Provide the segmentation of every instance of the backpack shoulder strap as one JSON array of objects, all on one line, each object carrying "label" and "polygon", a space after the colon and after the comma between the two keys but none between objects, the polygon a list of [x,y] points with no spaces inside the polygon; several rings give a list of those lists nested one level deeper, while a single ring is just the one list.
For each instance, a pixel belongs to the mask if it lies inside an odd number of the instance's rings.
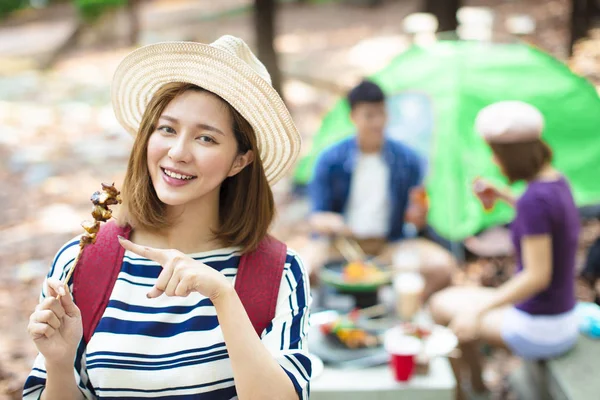
[{"label": "backpack shoulder strap", "polygon": [[243,255],[240,260],[235,281],[235,289],[259,337],[275,317],[276,305],[287,253],[287,248],[285,244],[268,235],[260,243],[257,249]]},{"label": "backpack shoulder strap", "polygon": [[113,221],[109,221],[101,227],[97,234],[95,244],[85,246],[73,273],[73,294],[74,300],[81,312],[83,328],[83,339],[88,343],[98,324],[106,308],[120,270],[125,250],[119,243],[117,236],[130,237],[131,227],[121,227]]}]

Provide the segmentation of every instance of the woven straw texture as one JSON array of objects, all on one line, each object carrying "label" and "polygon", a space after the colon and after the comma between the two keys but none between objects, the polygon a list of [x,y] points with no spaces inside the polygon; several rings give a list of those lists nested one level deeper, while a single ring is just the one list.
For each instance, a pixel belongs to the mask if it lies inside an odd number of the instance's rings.
[{"label": "woven straw texture", "polygon": [[264,166],[267,179],[272,184],[278,181],[293,165],[299,153],[301,144],[300,136],[283,101],[271,85],[270,77],[265,67],[255,56],[243,40],[229,35],[220,38],[210,45],[192,42],[163,42],[142,47],[129,54],[118,66],[113,79],[111,96],[115,115],[120,124],[132,135],[136,135],[144,110],[155,91],[166,83],[173,82],[183,82],[195,84],[220,96],[239,112],[252,126],[256,134],[260,156]]}]

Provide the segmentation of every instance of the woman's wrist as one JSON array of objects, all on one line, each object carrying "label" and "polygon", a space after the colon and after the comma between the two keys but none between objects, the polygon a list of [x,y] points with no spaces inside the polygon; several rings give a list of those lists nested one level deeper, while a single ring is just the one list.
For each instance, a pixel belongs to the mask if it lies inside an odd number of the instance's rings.
[{"label": "woman's wrist", "polygon": [[230,281],[223,276],[223,279],[218,283],[217,288],[212,296],[209,297],[215,307],[217,307],[221,305],[234,295],[236,294],[234,287]]},{"label": "woman's wrist", "polygon": [[480,322],[488,311],[488,308],[484,305],[478,305],[474,310],[474,315],[477,321]]},{"label": "woman's wrist", "polygon": [[504,188],[498,191],[500,199],[510,204],[512,204],[515,202],[515,198],[509,188]]},{"label": "woman's wrist", "polygon": [[75,375],[73,361],[69,364],[65,363],[46,363],[46,385],[41,397],[42,400],[52,400],[56,399],[67,400],[79,400],[84,398],[84,396],[79,388]]},{"label": "woman's wrist", "polygon": [[47,374],[53,374],[59,376],[63,374],[68,374],[72,375],[74,367],[74,356],[73,359],[69,358],[65,358],[64,360],[50,361],[46,359],[45,364]]}]

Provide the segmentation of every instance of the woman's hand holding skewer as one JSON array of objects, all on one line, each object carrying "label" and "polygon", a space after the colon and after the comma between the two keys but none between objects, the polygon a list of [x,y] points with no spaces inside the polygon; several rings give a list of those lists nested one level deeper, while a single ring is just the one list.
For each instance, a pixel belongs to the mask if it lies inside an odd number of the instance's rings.
[{"label": "woman's hand holding skewer", "polygon": [[45,358],[47,367],[50,365],[58,367],[72,369],[77,349],[83,333],[83,328],[80,310],[75,304],[68,290],[68,286],[64,285],[58,280],[54,278],[48,278],[46,282],[46,289],[47,297],[39,304],[31,315],[27,330],[38,350]]}]

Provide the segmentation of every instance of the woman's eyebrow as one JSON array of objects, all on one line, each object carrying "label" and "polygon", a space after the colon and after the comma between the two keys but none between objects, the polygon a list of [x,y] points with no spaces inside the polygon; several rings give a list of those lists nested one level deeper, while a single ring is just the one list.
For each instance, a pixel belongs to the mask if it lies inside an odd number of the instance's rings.
[{"label": "woman's eyebrow", "polygon": [[[206,130],[211,131],[218,133],[222,135],[225,135],[222,131],[215,127],[207,124],[201,123],[194,125],[198,128],[202,130]],[[166,115],[161,115],[159,119],[164,119],[176,124],[179,124],[179,120],[173,117]]]}]

